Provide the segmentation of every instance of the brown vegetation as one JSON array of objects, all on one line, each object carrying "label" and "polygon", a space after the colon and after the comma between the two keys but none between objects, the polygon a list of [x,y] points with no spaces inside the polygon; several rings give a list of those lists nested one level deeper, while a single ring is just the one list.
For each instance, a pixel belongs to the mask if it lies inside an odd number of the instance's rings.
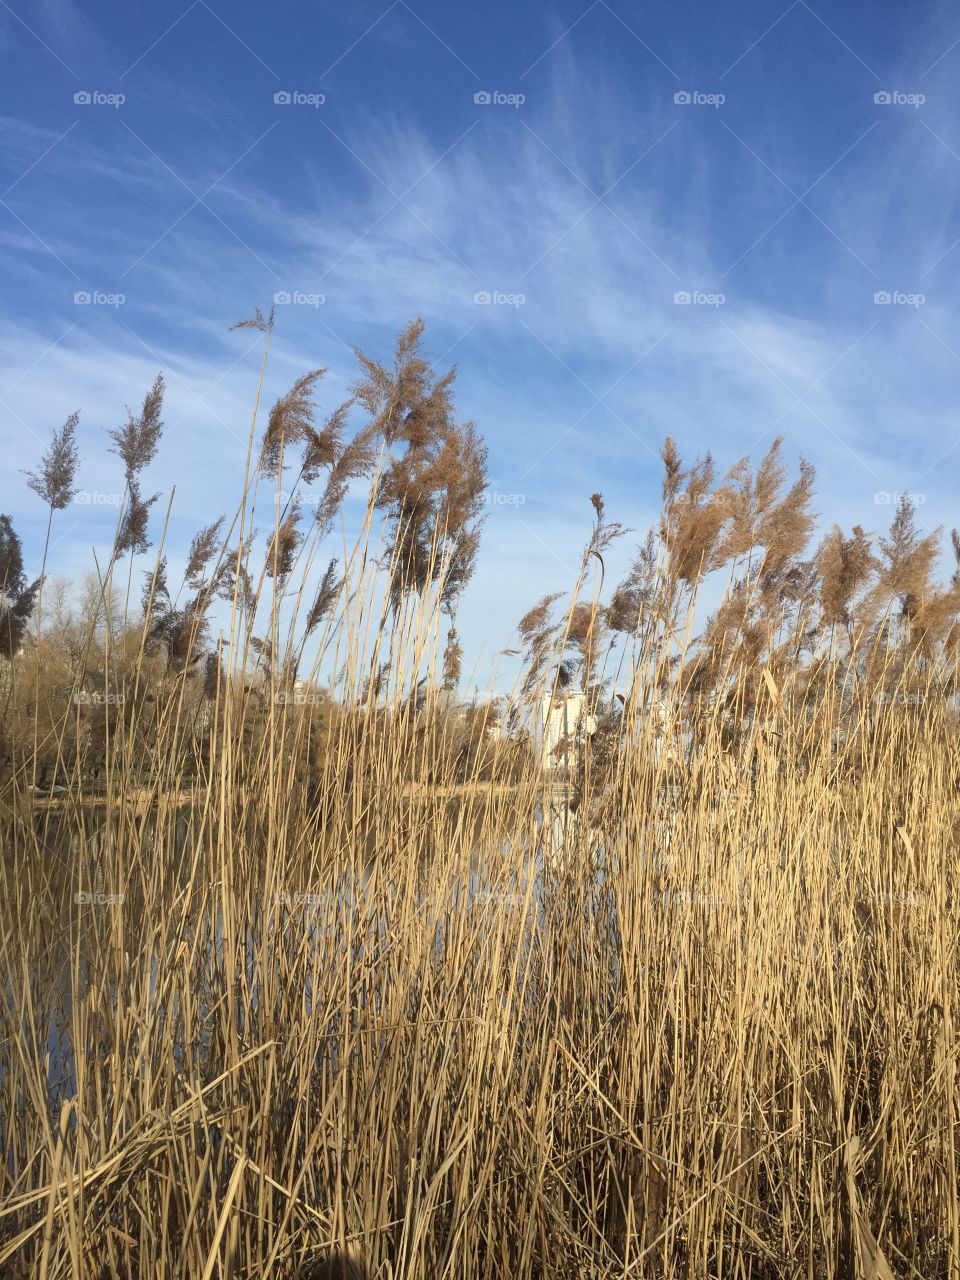
[{"label": "brown vegetation", "polygon": [[[906,501],[883,537],[834,529],[813,546],[813,473],[806,465],[789,485],[778,441],[754,469],[746,459],[718,478],[709,457],[685,467],[672,441],[664,446],[663,512],[620,585],[605,582],[609,546],[627,533],[593,494],[593,519],[569,594],[547,595],[521,619],[518,687],[500,703],[459,704],[456,608],[476,562],[487,461],[482,440],[455,417],[451,377],[433,374],[417,323],[401,334],[390,368],[364,356],[351,400],[317,423],[318,370],[299,380],[252,439],[240,507],[195,534],[181,583],[172,582],[162,531],[139,608],[131,603],[131,567],[155,533],[140,481],[162,438],[163,380],[112,438],[124,466],[125,500],[112,553],[74,602],[66,585],[27,581],[19,539],[0,516],[3,672],[0,922],[0,1275],[42,1277],[530,1277],[946,1278],[960,1276],[958,762],[955,704],[960,578],[937,580],[938,535],[921,531]],[[535,708],[576,691],[589,713],[572,732],[573,804],[538,766]],[[72,418],[30,482],[54,519],[76,487]],[[367,484],[357,539],[334,559],[320,553],[353,481]],[[259,314],[250,322],[268,350],[274,322]]]}]

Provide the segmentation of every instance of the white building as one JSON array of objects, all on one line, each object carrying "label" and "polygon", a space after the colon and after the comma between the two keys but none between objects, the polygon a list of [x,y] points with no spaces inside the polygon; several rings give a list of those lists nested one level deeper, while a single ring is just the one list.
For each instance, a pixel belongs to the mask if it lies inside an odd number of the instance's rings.
[{"label": "white building", "polygon": [[[584,693],[558,694],[555,698],[545,695],[541,702],[541,758],[544,769],[553,769],[573,765],[576,760],[576,745],[581,733],[589,736],[596,731],[596,716],[584,714]],[[565,751],[560,745],[565,739],[568,744]]]}]

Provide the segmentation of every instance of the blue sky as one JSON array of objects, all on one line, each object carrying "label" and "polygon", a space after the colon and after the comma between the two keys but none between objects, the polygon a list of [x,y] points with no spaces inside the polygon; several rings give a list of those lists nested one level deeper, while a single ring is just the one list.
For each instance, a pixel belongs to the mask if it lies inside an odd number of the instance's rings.
[{"label": "blue sky", "polygon": [[[52,430],[79,407],[85,489],[116,492],[120,467],[104,439],[162,368],[168,380],[167,433],[150,478],[166,495],[175,482],[173,549],[238,497],[258,354],[252,335],[227,328],[282,293],[324,300],[280,305],[265,404],[308,367],[328,367],[320,401],[332,409],[354,376],[353,344],[386,357],[396,331],[416,314],[426,318],[429,350],[441,367],[458,363],[458,405],[488,439],[493,493],[479,571],[461,607],[461,629],[481,684],[519,617],[539,594],[569,584],[591,521],[590,492],[603,490],[612,516],[643,532],[658,506],[660,442],[673,433],[685,457],[710,448],[722,468],[783,434],[791,463],[803,452],[818,468],[821,521],[879,529],[890,520],[883,494],[917,493],[924,526],[958,523],[952,500],[960,451],[958,286],[960,145],[960,18],[938,5],[763,3],[593,3],[446,5],[434,0],[262,6],[242,0],[163,4],[0,0],[0,263],[0,441],[6,466],[3,502],[31,553],[41,552],[45,513],[16,471],[35,464]],[[61,516],[50,570],[77,575],[110,538],[115,510],[89,503]]]}]

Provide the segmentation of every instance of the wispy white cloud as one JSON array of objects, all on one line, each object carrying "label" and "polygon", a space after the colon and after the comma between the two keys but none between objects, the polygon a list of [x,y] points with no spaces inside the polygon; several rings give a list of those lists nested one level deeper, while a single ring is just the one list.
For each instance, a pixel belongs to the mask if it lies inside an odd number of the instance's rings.
[{"label": "wispy white cloud", "polygon": [[[498,648],[529,601],[577,570],[592,489],[606,490],[622,519],[644,529],[660,486],[655,453],[669,431],[687,455],[711,449],[721,467],[785,434],[790,458],[805,452],[819,468],[822,518],[879,527],[890,514],[874,495],[902,487],[924,493],[923,520],[949,522],[960,427],[953,404],[960,339],[950,295],[960,251],[954,250],[956,158],[913,118],[887,117],[819,183],[805,208],[792,211],[721,284],[729,265],[792,201],[749,155],[727,186],[716,184],[715,148],[739,149],[713,122],[677,116],[661,91],[597,78],[563,42],[531,90],[529,106],[454,115],[426,136],[402,113],[316,122],[313,151],[294,149],[280,128],[262,145],[284,168],[283,181],[264,183],[255,156],[229,173],[201,206],[170,228],[190,202],[189,193],[132,137],[119,146],[99,125],[58,149],[47,173],[82,184],[106,183],[125,203],[125,214],[92,227],[44,208],[42,225],[66,261],[82,263],[85,282],[106,287],[139,256],[116,314],[72,306],[73,282],[60,275],[57,309],[43,251],[17,224],[0,220],[0,245],[26,283],[46,291],[46,319],[9,315],[0,343],[0,397],[0,429],[5,447],[32,462],[42,436],[80,406],[87,483],[115,486],[118,469],[103,449],[102,427],[114,425],[162,366],[169,376],[168,437],[153,482],[166,493],[177,484],[176,537],[229,506],[238,495],[257,361],[244,333],[226,336],[225,326],[282,290],[325,296],[321,305],[281,305],[265,404],[306,367],[328,366],[322,397],[332,406],[348,392],[354,342],[385,355],[396,330],[415,313],[428,318],[430,348],[460,362],[459,405],[490,439],[493,484],[524,502],[491,510],[480,573],[464,608],[464,633],[475,650],[494,629]],[[198,193],[257,135],[224,127],[208,153],[184,163],[157,144],[157,153]],[[28,164],[53,134],[13,122],[4,129],[9,167]],[[800,192],[805,174],[750,135],[756,152]],[[42,210],[47,194],[40,181],[22,184],[20,216]],[[874,305],[877,289],[927,294],[922,305]],[[5,503],[29,528],[32,498],[13,485]],[[725,294],[722,305],[675,302],[680,291]],[[934,128],[953,147],[954,115],[940,112]],[[725,207],[738,200],[749,210],[733,234]],[[480,292],[523,296],[522,302],[475,303]],[[864,121],[850,120],[850,143],[871,123],[867,98]],[[843,152],[842,146],[805,176],[809,184]],[[939,254],[947,254],[925,289],[919,278]],[[47,352],[55,336],[76,322],[78,327]]]}]

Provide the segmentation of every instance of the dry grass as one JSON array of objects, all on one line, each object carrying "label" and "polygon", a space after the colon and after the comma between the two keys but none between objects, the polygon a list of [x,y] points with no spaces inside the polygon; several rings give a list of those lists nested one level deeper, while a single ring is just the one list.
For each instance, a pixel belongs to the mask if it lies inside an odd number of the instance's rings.
[{"label": "dry grass", "polygon": [[[678,755],[653,749],[661,728],[640,674],[657,668],[657,634],[642,635],[620,721],[579,747],[578,806],[571,813],[524,753],[486,785],[462,785],[439,697],[438,613],[446,583],[418,534],[401,537],[401,555],[415,560],[420,592],[397,611],[371,567],[376,547],[369,520],[316,635],[332,661],[342,713],[327,720],[311,781],[294,768],[313,742],[313,708],[277,695],[293,685],[276,596],[291,569],[262,575],[272,643],[265,698],[233,681],[214,681],[211,731],[198,760],[185,764],[184,721],[192,673],[181,669],[105,734],[102,795],[88,804],[75,712],[51,723],[65,793],[53,809],[29,790],[34,765],[22,760],[6,789],[0,892],[0,1275],[32,1277],[464,1277],[909,1279],[960,1277],[958,1150],[958,753],[948,702],[926,668],[900,666],[898,681],[925,680],[926,698],[879,704],[865,686],[837,699],[845,668],[829,655],[816,683],[734,669],[721,707],[688,711],[689,740]],[[582,612],[582,573],[558,634],[546,635],[546,611],[529,621],[535,694],[554,681],[572,629],[591,680],[597,608]],[[254,627],[241,574],[232,580],[234,652],[248,651]],[[114,655],[131,690],[150,660],[147,644]],[[603,503],[585,566],[603,556]],[[684,698],[681,663],[658,696]],[[412,752],[431,780],[411,787]],[[295,563],[311,553],[309,538],[289,552]],[[431,673],[419,707],[409,691]],[[748,709],[729,732],[738,697]]]}]

